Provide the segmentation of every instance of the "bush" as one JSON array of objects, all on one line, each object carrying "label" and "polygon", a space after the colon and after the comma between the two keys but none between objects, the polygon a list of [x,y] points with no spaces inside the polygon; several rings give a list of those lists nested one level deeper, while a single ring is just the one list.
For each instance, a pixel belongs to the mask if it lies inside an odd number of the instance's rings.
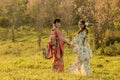
[{"label": "bush", "polygon": [[120,44],[119,46],[120,43],[118,42],[116,42],[112,45],[108,46],[104,46],[100,48],[99,48],[94,52],[99,55],[113,56],[120,55]]},{"label": "bush", "polygon": [[19,26],[21,27],[17,28],[17,30],[22,31],[30,31],[31,29],[31,27],[29,26],[23,25],[25,26]]},{"label": "bush", "polygon": [[116,31],[111,30],[107,29],[109,30],[106,30],[105,35],[103,42],[105,45],[110,46],[108,45],[113,45],[115,41],[120,42],[120,35],[119,37],[120,31],[118,30],[114,30]]},{"label": "bush", "polygon": [[0,26],[4,27],[5,28],[9,26],[10,22],[8,18],[6,17],[0,17]]},{"label": "bush", "polygon": [[104,55],[106,55],[113,56],[114,54],[114,52],[112,48],[111,47],[107,47],[105,48],[104,49]]}]

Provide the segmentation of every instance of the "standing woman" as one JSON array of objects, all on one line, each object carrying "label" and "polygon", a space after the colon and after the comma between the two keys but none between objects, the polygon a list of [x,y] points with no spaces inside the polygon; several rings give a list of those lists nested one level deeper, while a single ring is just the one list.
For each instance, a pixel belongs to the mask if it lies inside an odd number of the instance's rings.
[{"label": "standing woman", "polygon": [[51,59],[54,55],[54,58],[52,66],[52,70],[55,71],[60,72],[64,72],[64,63],[63,59],[64,51],[64,43],[65,43],[69,44],[62,33],[59,28],[60,28],[61,24],[61,23],[60,19],[55,19],[53,25],[53,27],[51,31],[50,42],[48,44],[48,49],[46,57],[47,59]]},{"label": "standing woman", "polygon": [[[69,67],[71,68],[68,68],[68,72],[70,73],[74,73],[79,72],[77,73],[84,74],[84,72],[86,76],[89,77],[91,76],[90,67],[90,58],[92,54],[92,52],[90,48],[89,48],[87,44],[88,40],[88,29],[86,28],[86,24],[87,25],[85,21],[79,21],[78,24],[78,26],[80,29],[77,36],[75,38],[71,43],[71,44],[73,47],[77,56],[77,62],[74,64]],[[82,66],[83,64],[83,68]]]}]

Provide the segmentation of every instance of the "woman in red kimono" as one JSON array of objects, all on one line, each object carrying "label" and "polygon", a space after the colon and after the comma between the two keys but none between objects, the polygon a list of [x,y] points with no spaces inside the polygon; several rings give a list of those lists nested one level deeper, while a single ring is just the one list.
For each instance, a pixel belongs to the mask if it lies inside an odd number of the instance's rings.
[{"label": "woman in red kimono", "polygon": [[61,23],[60,19],[55,19],[54,22],[53,27],[51,31],[50,42],[48,44],[48,49],[46,57],[47,59],[51,59],[54,55],[54,60],[52,65],[52,69],[53,71],[64,72],[64,63],[63,59],[64,51],[64,43],[67,43],[69,46],[69,44],[62,33],[59,29],[60,25],[61,27]]}]

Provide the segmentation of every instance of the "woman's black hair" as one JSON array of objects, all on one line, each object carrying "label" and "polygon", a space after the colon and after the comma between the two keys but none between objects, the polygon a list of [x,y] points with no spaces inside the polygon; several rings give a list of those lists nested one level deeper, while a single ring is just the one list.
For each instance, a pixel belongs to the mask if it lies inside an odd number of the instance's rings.
[{"label": "woman's black hair", "polygon": [[59,19],[55,19],[53,23],[56,24],[57,22],[60,23],[62,21]]}]

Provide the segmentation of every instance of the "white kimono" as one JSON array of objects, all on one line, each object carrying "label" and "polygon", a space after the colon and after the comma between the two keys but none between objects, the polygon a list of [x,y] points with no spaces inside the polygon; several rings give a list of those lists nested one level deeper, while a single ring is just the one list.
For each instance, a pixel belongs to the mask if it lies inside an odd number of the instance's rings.
[{"label": "white kimono", "polygon": [[89,77],[90,75],[91,77],[90,66],[90,61],[89,61],[92,56],[92,50],[91,50],[89,45],[87,44],[88,40],[88,38],[86,30],[84,30],[78,34],[72,42],[73,48],[77,56],[77,62],[75,64],[71,65],[69,69],[68,68],[68,72],[73,73],[77,73],[84,74]]}]

